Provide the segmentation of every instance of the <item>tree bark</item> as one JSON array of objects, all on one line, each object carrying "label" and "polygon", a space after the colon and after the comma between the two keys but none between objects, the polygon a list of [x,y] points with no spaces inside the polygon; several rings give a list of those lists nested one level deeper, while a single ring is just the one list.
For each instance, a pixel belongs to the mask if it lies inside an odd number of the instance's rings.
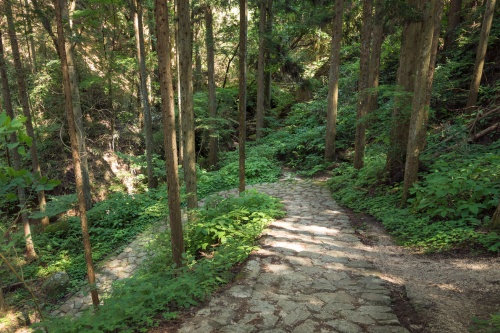
[{"label": "tree bark", "polygon": [[[31,236],[31,228],[26,210],[26,192],[24,186],[18,186],[17,190],[19,203],[21,208],[21,218],[23,225],[26,248],[26,259],[31,260],[37,258],[37,254],[35,250],[33,240]],[[7,114],[11,119],[15,118],[7,73],[4,52],[2,37],[2,32],[0,29],[0,73],[2,84],[2,94],[4,106]],[[16,170],[21,170],[21,158],[17,148],[12,148],[11,152],[13,168]],[[10,134],[10,143],[13,144],[17,142],[17,137],[15,133]]]},{"label": "tree bark", "polygon": [[368,96],[367,105],[368,109],[367,112],[370,113],[374,111],[378,108],[378,90],[380,70],[380,62],[382,47],[385,37],[384,31],[385,19],[382,9],[383,2],[380,0],[375,1],[375,15],[373,23],[373,28],[371,42],[371,46],[369,70],[368,86],[370,90]]},{"label": "tree bark", "polygon": [[268,0],[267,7],[266,31],[265,48],[266,52],[265,57],[265,62],[266,66],[265,70],[264,93],[264,110],[266,111],[271,109],[272,89],[271,83],[272,83],[271,57],[272,51],[272,39],[273,17],[273,0]]},{"label": "tree bark", "polygon": [[174,99],[170,53],[171,49],[170,42],[169,29],[168,6],[166,1],[162,0],[155,0],[156,35],[158,46],[158,60],[161,98],[162,102],[162,113],[164,132],[165,159],[166,163],[169,216],[172,244],[172,251],[174,262],[178,267],[182,266],[182,255],[184,252],[184,246],[180,202],[176,135]]},{"label": "tree bark", "polygon": [[459,24],[460,24],[461,18],[462,0],[451,0],[450,3],[448,13],[448,21],[447,28],[444,41],[443,52],[444,53],[452,47],[455,42],[456,34],[456,30]]},{"label": "tree bark", "polygon": [[[214,120],[217,116],[216,92],[215,75],[215,66],[213,26],[213,15],[211,5],[207,5],[205,8],[206,41],[207,55],[208,81],[208,105],[210,117]],[[215,122],[212,121],[212,124],[209,131],[209,149],[208,162],[210,167],[215,168],[217,164],[218,146],[218,140],[215,129]]]},{"label": "tree bark", "polygon": [[192,43],[189,9],[190,11],[189,0],[178,0],[177,7],[179,18],[179,33],[178,46],[179,58],[181,99],[182,109],[182,129],[184,156],[184,177],[186,185],[187,201],[188,209],[196,209],[198,205],[197,201],[196,178],[196,162],[194,120],[193,99],[192,72]]},{"label": "tree bark", "polygon": [[[79,79],[74,48],[75,48],[75,44],[71,41],[73,38],[72,22],[70,13],[74,12],[74,8],[69,9],[65,0],[62,9],[62,14],[66,36],[65,37],[65,48],[72,95],[73,110],[75,121],[75,125],[82,169],[82,173],[84,188],[84,192],[86,208],[88,210],[92,208],[92,200],[91,193],[90,176],[88,164],[88,156],[85,141],[85,133],[83,123],[83,115],[79,87]],[[76,4],[73,1],[73,6]]]},{"label": "tree bark", "polygon": [[148,188],[153,189],[157,187],[158,183],[156,178],[154,175],[154,168],[152,155],[153,147],[152,122],[147,81],[148,76],[147,73],[145,59],[145,49],[143,25],[143,14],[141,0],[133,0],[134,12],[134,27],[136,43],[137,55],[139,66],[141,104],[144,116],[144,129],[146,148],[147,178],[148,176]]},{"label": "tree bark", "polygon": [[[415,52],[415,45],[420,45],[420,38],[422,27],[422,21],[408,21],[403,28],[398,70],[397,75],[397,93],[394,99],[394,106],[390,128],[389,139],[389,145],[387,153],[386,166],[388,177],[391,182],[398,182],[404,180],[404,172],[406,157],[412,100],[415,83],[416,64],[418,60],[418,52]],[[409,0],[408,5],[413,7],[419,11],[423,11],[422,1],[416,0]]]},{"label": "tree bark", "polygon": [[[11,0],[5,0],[4,4],[5,14],[7,18],[8,30],[14,62],[19,92],[19,96],[21,103],[23,114],[26,118],[25,124],[27,133],[32,139],[32,144],[30,148],[30,154],[32,165],[33,174],[37,177],[42,177],[38,156],[36,141],[31,114],[29,103],[28,91],[26,84],[24,71],[20,56],[18,43],[12,11]],[[46,203],[45,192],[41,190],[37,192],[39,208],[41,212],[45,212]],[[42,226],[46,227],[49,223],[48,217],[45,217],[41,219]]]},{"label": "tree bark", "polygon": [[429,106],[431,89],[432,85],[439,33],[438,27],[441,17],[443,5],[443,0],[431,0],[424,9],[423,26],[421,33],[421,42],[418,47],[419,53],[419,59],[417,63],[417,71],[415,77],[415,85],[410,123],[406,158],[402,201],[403,205],[409,197],[409,189],[418,180],[418,175],[419,157],[425,146],[427,129]]},{"label": "tree bark", "polygon": [[327,162],[333,161],[335,157],[336,135],[336,126],[338,103],[338,90],[339,78],[340,56],[342,30],[343,8],[343,0],[336,0],[335,5],[335,14],[331,50],[328,94],[327,101],[328,99],[327,119],[326,132],[325,153],[324,157]]},{"label": "tree bark", "polygon": [[466,107],[469,108],[475,106],[477,102],[480,83],[481,81],[482,75],[488,43],[489,36],[491,29],[493,18],[496,0],[487,0],[485,7],[485,9],[481,31],[480,35],[480,39],[477,50],[475,64],[467,102]]},{"label": "tree bark", "polygon": [[37,62],[35,45],[33,36],[32,15],[28,0],[24,0],[24,4],[26,19],[26,25],[28,37],[28,42],[29,48],[28,48],[31,61],[31,65],[32,71],[33,73],[37,73],[38,69],[37,66]]},{"label": "tree bark", "polygon": [[88,281],[91,288],[91,296],[93,304],[96,309],[99,305],[99,299],[96,287],[95,275],[92,257],[92,252],[89,233],[88,230],[87,213],[84,192],[84,186],[81,167],[80,151],[78,142],[74,117],[70,75],[69,75],[65,45],[65,41],[63,25],[62,13],[66,0],[54,0],[56,16],[58,42],[61,61],[61,66],[63,77],[63,84],[65,103],[65,107],[68,121],[68,125],[71,144],[71,149],[74,166],[76,189],[78,200],[78,208],[80,216],[84,250],[87,268]]},{"label": "tree bark", "polygon": [[363,0],[363,24],[361,32],[360,68],[358,88],[358,98],[357,119],[355,139],[354,168],[358,169],[362,168],[364,164],[363,159],[364,159],[366,126],[364,118],[368,111],[368,93],[367,93],[369,74],[370,48],[372,23],[373,0]]},{"label": "tree bark", "polygon": [[247,38],[248,12],[248,7],[247,0],[239,0],[240,10],[240,19],[239,42],[240,47],[239,54],[239,192],[242,193],[245,189],[245,161],[246,155],[245,151],[246,141],[246,86]]},{"label": "tree bark", "polygon": [[202,90],[202,61],[200,51],[200,23],[197,23],[193,29],[193,33],[194,41],[193,39],[195,64],[194,69],[195,69],[193,77],[194,79],[194,89],[193,87],[194,92],[198,92]]},{"label": "tree bark", "polygon": [[258,55],[257,78],[257,89],[256,112],[256,139],[259,140],[262,135],[262,130],[264,126],[265,103],[264,99],[265,95],[265,55],[266,51],[265,49],[266,43],[265,44],[266,23],[266,10],[267,0],[260,0],[259,5],[259,46]]},{"label": "tree bark", "polygon": [[181,89],[181,81],[179,51],[179,39],[180,41],[178,26],[179,28],[179,18],[177,8],[179,0],[175,0],[175,12],[176,18],[174,24],[175,44],[176,48],[175,52],[176,56],[177,84],[177,100],[178,112],[177,116],[178,126],[178,148],[179,164],[183,166],[184,171],[184,150],[183,143],[182,120],[182,112]]}]

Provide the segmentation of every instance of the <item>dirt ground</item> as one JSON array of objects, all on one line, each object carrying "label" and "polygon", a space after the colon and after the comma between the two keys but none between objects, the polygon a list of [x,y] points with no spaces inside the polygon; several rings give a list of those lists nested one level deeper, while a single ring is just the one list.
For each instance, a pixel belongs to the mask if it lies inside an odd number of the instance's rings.
[{"label": "dirt ground", "polygon": [[491,314],[500,311],[500,256],[476,256],[472,254],[452,254],[441,255],[437,254],[429,255],[413,253],[395,244],[379,222],[367,215],[354,213],[347,210],[351,221],[355,228],[362,228],[356,233],[364,244],[365,250],[372,253],[374,263],[382,274],[382,278],[392,283],[393,296],[395,300],[394,308],[398,316],[411,332],[428,333],[466,333],[471,325],[473,317],[485,319]]}]

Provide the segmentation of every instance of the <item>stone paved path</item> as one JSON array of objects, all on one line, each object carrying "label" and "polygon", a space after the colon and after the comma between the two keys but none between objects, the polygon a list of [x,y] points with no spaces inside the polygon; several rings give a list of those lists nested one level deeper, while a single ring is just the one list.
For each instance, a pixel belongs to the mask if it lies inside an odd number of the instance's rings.
[{"label": "stone paved path", "polygon": [[359,333],[409,333],[400,323],[392,310],[389,291],[377,274],[376,268],[366,257],[347,217],[332,199],[327,189],[308,181],[283,181],[279,183],[254,186],[257,190],[281,198],[286,205],[287,217],[273,223],[261,239],[261,249],[251,256],[243,270],[244,277],[214,298],[184,323],[178,333],[314,333],[318,332]]},{"label": "stone paved path", "polygon": [[[326,332],[349,333],[409,333],[399,322],[391,308],[390,294],[357,238],[346,216],[332,199],[327,189],[310,181],[294,180],[285,180],[274,184],[263,184],[249,187],[282,199],[288,215],[283,219],[273,222],[260,240],[261,249],[251,256],[242,271],[242,278],[212,299],[209,303],[184,322],[178,333],[321,333]],[[98,288],[106,290],[114,280],[131,276],[137,267],[146,257],[145,245],[151,238],[151,231],[140,236],[120,253],[104,263],[98,273]],[[79,292],[65,302],[53,315],[75,315],[91,304],[90,296]],[[235,194],[235,190],[223,194]]]}]

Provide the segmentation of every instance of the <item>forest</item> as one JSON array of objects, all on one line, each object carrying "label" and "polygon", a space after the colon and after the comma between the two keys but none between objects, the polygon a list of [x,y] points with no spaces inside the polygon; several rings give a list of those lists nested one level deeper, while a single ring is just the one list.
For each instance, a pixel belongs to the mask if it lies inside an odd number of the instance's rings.
[{"label": "forest", "polygon": [[[450,263],[458,258],[474,263],[494,262],[487,274],[496,275],[486,296],[489,309],[455,315],[464,321],[464,332],[500,332],[500,78],[500,10],[495,0],[275,0],[1,0],[0,5],[0,273],[0,332],[146,332],[156,327],[174,327],[192,308],[205,304],[215,292],[245,277],[238,271],[257,250],[272,221],[291,216],[286,193],[272,186],[305,181],[328,189],[330,197],[353,217],[364,215],[349,226],[364,245],[374,242],[368,232],[378,225],[398,248],[425,262],[439,260]],[[64,311],[67,300],[80,293],[89,303]],[[458,332],[408,324],[403,332]],[[115,274],[110,263],[125,258],[133,265]],[[369,324],[354,321],[361,332],[397,332],[371,330]],[[333,332],[359,332],[335,326]],[[103,275],[115,275],[107,286]],[[264,194],[266,186],[276,190]]]}]

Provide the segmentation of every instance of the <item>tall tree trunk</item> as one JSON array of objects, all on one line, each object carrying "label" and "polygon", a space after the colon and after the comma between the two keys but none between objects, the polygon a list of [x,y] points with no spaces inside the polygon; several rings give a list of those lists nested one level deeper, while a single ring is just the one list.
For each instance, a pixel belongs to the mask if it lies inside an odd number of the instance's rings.
[{"label": "tall tree trunk", "polygon": [[496,0],[487,0],[486,4],[480,36],[480,40],[478,45],[476,57],[474,70],[471,83],[466,107],[469,108],[475,106],[477,102],[480,83],[482,75],[488,43],[489,36],[491,29],[492,22],[495,8]]},{"label": "tall tree trunk", "polygon": [[409,189],[418,179],[419,156],[424,148],[426,140],[430,95],[432,85],[439,33],[439,27],[443,6],[443,0],[431,0],[424,9],[423,24],[423,29],[421,32],[421,42],[418,47],[419,53],[419,59],[417,63],[417,71],[415,77],[415,85],[410,122],[405,169],[402,201],[403,205],[409,197]]},{"label": "tall tree trunk", "polygon": [[76,189],[78,200],[78,208],[80,216],[84,250],[87,268],[88,281],[90,286],[92,302],[96,309],[99,305],[99,299],[96,287],[95,273],[92,258],[92,252],[89,233],[88,230],[87,213],[84,192],[84,187],[81,167],[80,150],[77,138],[77,133],[74,116],[71,85],[71,81],[68,68],[65,46],[65,41],[63,25],[62,13],[66,0],[54,0],[56,16],[58,43],[61,62],[61,66],[63,77],[63,85],[65,101],[65,106],[68,123],[69,133],[71,144],[71,149],[74,166]]},{"label": "tall tree trunk", "polygon": [[179,56],[180,78],[182,113],[182,123],[184,158],[184,178],[186,183],[187,203],[188,209],[196,209],[198,205],[197,202],[196,177],[196,162],[194,120],[193,99],[192,72],[192,43],[189,9],[190,11],[189,0],[178,0],[177,7],[179,18],[179,33],[178,48]]},{"label": "tall tree trunk", "polygon": [[67,2],[65,0],[62,9],[62,15],[65,26],[64,30],[66,34],[65,41],[65,48],[68,67],[68,71],[70,79],[70,86],[72,94],[73,111],[74,115],[77,138],[81,163],[84,188],[84,193],[86,208],[88,210],[92,208],[92,204],[90,178],[88,163],[88,156],[85,141],[85,133],[83,123],[83,115],[79,90],[79,80],[78,71],[76,65],[75,50],[74,52],[75,44],[71,41],[73,38],[73,33],[71,16],[70,14],[74,12],[76,3],[72,1],[72,7],[68,8]]},{"label": "tall tree trunk", "polygon": [[339,78],[340,56],[342,30],[343,8],[343,0],[336,0],[335,5],[335,14],[331,50],[328,94],[327,101],[328,99],[327,120],[326,130],[325,153],[324,155],[325,161],[329,162],[334,161],[335,153],[336,126],[338,103],[338,90]]},{"label": "tall tree trunk", "polygon": [[265,95],[265,57],[266,49],[265,51],[266,16],[267,12],[266,10],[267,0],[260,0],[259,5],[259,46],[258,55],[257,78],[256,124],[256,139],[259,140],[262,135],[262,130],[264,126],[265,103],[264,99]]},{"label": "tall tree trunk", "polygon": [[[398,70],[397,75],[397,88],[399,91],[395,97],[394,106],[390,128],[389,139],[389,145],[387,153],[386,166],[388,177],[391,182],[398,182],[404,180],[404,172],[406,157],[412,100],[415,83],[416,64],[418,60],[419,53],[415,51],[415,45],[420,45],[420,39],[422,27],[422,21],[408,21],[403,28]],[[419,11],[423,11],[422,1],[416,0],[409,0],[408,5],[413,7]]]},{"label": "tall tree trunk", "polygon": [[461,18],[462,0],[450,0],[450,3],[448,13],[448,21],[444,43],[443,50],[443,54],[452,47],[455,42],[456,34],[456,30],[459,24],[460,24]]},{"label": "tall tree trunk", "polygon": [[245,191],[245,161],[246,155],[245,151],[246,141],[246,85],[247,39],[248,11],[247,0],[239,0],[240,9],[239,46],[240,44],[239,57],[239,193]]},{"label": "tall tree trunk", "polygon": [[37,65],[36,52],[34,40],[33,36],[32,15],[32,13],[29,5],[28,0],[24,0],[24,4],[26,20],[26,23],[28,43],[29,48],[28,48],[31,61],[31,64],[32,72],[35,73],[38,71]]},{"label": "tall tree trunk", "polygon": [[134,12],[134,28],[136,41],[137,57],[139,65],[140,89],[141,101],[144,117],[144,130],[146,145],[146,155],[148,184],[148,188],[153,189],[157,187],[158,183],[156,178],[154,175],[154,169],[152,155],[153,146],[152,123],[147,82],[147,73],[145,59],[145,51],[143,25],[142,5],[139,0],[133,0]]},{"label": "tall tree trunk", "polygon": [[[24,70],[21,61],[18,43],[12,11],[11,0],[5,0],[5,14],[7,18],[8,30],[15,67],[21,105],[23,110],[23,114],[26,118],[25,124],[27,133],[32,139],[32,144],[30,148],[30,158],[31,156],[33,174],[38,177],[41,177],[41,171],[38,156],[36,141],[31,114],[29,103],[28,91],[26,86]],[[39,207],[41,212],[45,212],[46,203],[45,192],[41,190],[37,192]],[[40,220],[44,227],[48,225],[49,221],[48,217],[44,217]]]},{"label": "tall tree trunk", "polygon": [[179,17],[177,9],[179,0],[175,0],[175,13],[176,17],[174,21],[175,48],[177,77],[177,97],[178,115],[177,119],[178,123],[178,148],[179,164],[183,166],[184,171],[184,148],[183,143],[182,120],[182,112],[181,89],[181,74],[179,52],[179,39],[180,41],[179,32]]},{"label": "tall tree trunk", "polygon": [[202,62],[200,50],[200,25],[198,22],[193,29],[193,34],[194,38],[193,43],[194,47],[195,69],[193,77],[194,77],[194,89],[193,87],[194,92],[198,92],[202,90]]},{"label": "tall tree trunk", "polygon": [[182,228],[179,187],[175,117],[170,52],[171,48],[170,43],[168,9],[167,2],[163,0],[155,0],[156,28],[156,34],[158,46],[158,61],[161,97],[162,103],[162,112],[164,131],[164,139],[167,181],[169,213],[169,217],[171,232],[173,260],[178,267],[182,266],[182,255],[184,251],[183,232]]},{"label": "tall tree trunk", "polygon": [[266,66],[265,70],[264,93],[264,110],[266,111],[271,109],[272,89],[271,85],[272,77],[271,63],[272,43],[273,14],[273,9],[272,11],[273,4],[273,0],[267,0],[268,2],[266,8],[267,12],[265,40],[265,48],[266,52],[265,57],[265,62]]},{"label": "tall tree trunk", "polygon": [[[26,194],[24,186],[18,186],[17,190],[19,203],[21,208],[21,219],[23,224],[26,248],[26,259],[31,260],[37,258],[37,254],[34,247],[33,240],[31,236],[31,228],[26,210],[27,207],[26,202]],[[4,54],[4,50],[2,38],[2,32],[0,29],[0,73],[2,84],[2,94],[4,106],[7,114],[11,119],[15,118],[8,79]],[[13,167],[16,171],[21,169],[21,158],[16,148],[11,149]],[[10,134],[10,143],[13,144],[17,142],[17,138],[15,133]]]},{"label": "tall tree trunk", "polygon": [[373,0],[363,0],[363,24],[361,32],[360,68],[358,87],[358,99],[357,118],[355,142],[354,168],[359,169],[363,167],[364,161],[365,142],[366,128],[365,117],[368,111],[368,93],[367,93],[369,74],[370,48],[371,38],[372,22]]},{"label": "tall tree trunk", "polygon": [[367,104],[368,109],[367,112],[370,113],[376,110],[378,106],[378,91],[380,68],[380,62],[382,47],[385,38],[384,31],[384,12],[382,8],[382,0],[375,1],[375,15],[373,23],[373,28],[371,42],[371,47],[369,69],[368,87],[371,91],[369,92]]},{"label": "tall tree trunk", "polygon": [[[213,18],[212,9],[209,4],[205,8],[206,41],[207,55],[208,81],[208,105],[210,117],[214,120],[217,116],[216,92],[215,75],[215,66],[213,26]],[[208,163],[213,168],[217,165],[218,143],[218,138],[215,131],[215,123],[213,120],[209,132],[209,148]]]}]

